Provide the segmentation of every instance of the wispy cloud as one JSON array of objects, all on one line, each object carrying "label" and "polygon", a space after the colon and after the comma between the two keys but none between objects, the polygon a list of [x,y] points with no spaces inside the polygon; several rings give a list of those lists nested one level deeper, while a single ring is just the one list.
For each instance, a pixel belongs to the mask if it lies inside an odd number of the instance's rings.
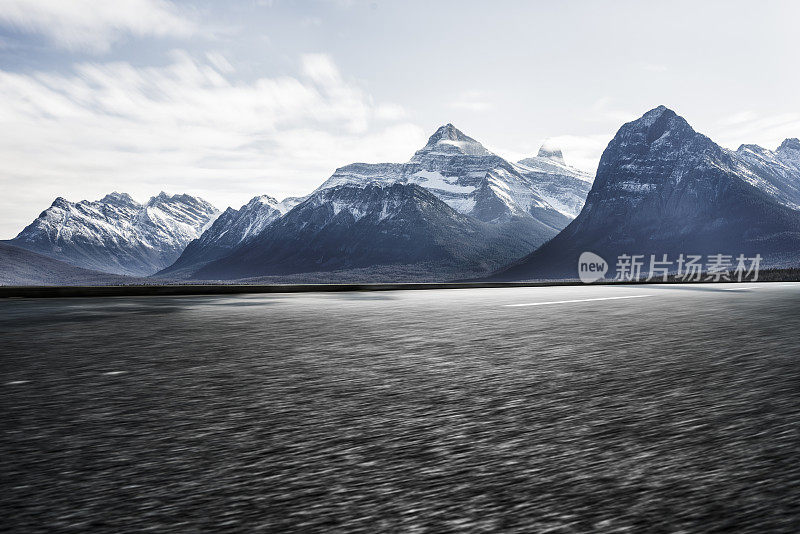
[{"label": "wispy cloud", "polygon": [[642,70],[653,73],[658,73],[665,72],[669,69],[666,65],[653,63],[642,63],[641,66]]},{"label": "wispy cloud", "polygon": [[0,24],[12,27],[18,31],[43,35],[57,45],[69,50],[99,53],[108,51],[114,43],[130,36],[173,37],[186,37],[196,32],[197,28],[193,22],[181,15],[175,5],[165,0],[121,0],[107,1],[85,0],[0,0]]},{"label": "wispy cloud", "polygon": [[600,158],[610,139],[607,134],[599,134],[595,135],[560,135],[541,140],[537,143],[511,150],[498,147],[488,147],[489,149],[511,161],[517,161],[537,154],[540,146],[546,142],[550,148],[561,148],[566,163],[594,175]]},{"label": "wispy cloud", "polygon": [[628,122],[638,117],[639,115],[621,107],[610,97],[604,97],[596,100],[592,105],[589,111],[584,115],[583,119],[592,122],[607,122],[617,124]]},{"label": "wispy cloud", "polygon": [[718,123],[724,126],[731,126],[754,121],[759,117],[754,111],[748,110],[744,111],[738,112],[723,118]]},{"label": "wispy cloud", "polygon": [[608,134],[598,134],[585,136],[571,135],[564,135],[547,138],[548,145],[561,148],[566,162],[571,165],[594,175],[603,152],[607,146],[610,140]]},{"label": "wispy cloud", "polygon": [[301,27],[310,28],[318,27],[322,26],[323,20],[319,17],[304,17],[300,22]]},{"label": "wispy cloud", "polygon": [[751,111],[741,111],[720,119],[709,134],[722,145],[731,148],[736,148],[741,144],[757,144],[766,148],[775,149],[786,137],[800,137],[800,113],[784,113],[765,115],[761,115]]},{"label": "wispy cloud", "polygon": [[233,73],[235,69],[224,55],[218,52],[207,52],[206,57],[213,67],[219,71],[224,74],[228,74]]},{"label": "wispy cloud", "polygon": [[460,109],[472,111],[484,111],[492,108],[493,104],[487,96],[486,94],[480,91],[467,91],[461,93],[448,102],[448,106],[455,109]]},{"label": "wispy cloud", "polygon": [[126,62],[80,63],[67,75],[44,72],[22,73],[0,71],[0,159],[3,163],[0,233],[9,238],[58,195],[68,192],[71,199],[96,198],[110,190],[124,190],[141,199],[160,190],[200,194],[221,207],[240,205],[256,194],[282,196],[308,193],[340,165],[353,161],[403,161],[425,142],[425,134],[419,127],[404,121],[404,108],[388,102],[379,102],[343,77],[330,57],[318,54],[301,57],[297,76],[266,77],[243,82],[228,74],[234,67],[218,53],[200,59],[176,50],[168,66],[137,68]]}]

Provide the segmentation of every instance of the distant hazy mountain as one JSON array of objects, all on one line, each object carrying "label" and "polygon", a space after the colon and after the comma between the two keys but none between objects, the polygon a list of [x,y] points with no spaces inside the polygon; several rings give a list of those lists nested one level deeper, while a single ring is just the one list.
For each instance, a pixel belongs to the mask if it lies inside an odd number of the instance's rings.
[{"label": "distant hazy mountain", "polygon": [[0,242],[0,285],[11,286],[36,285],[113,285],[142,282],[135,278],[99,272],[81,268],[31,251]]},{"label": "distant hazy mountain", "polygon": [[229,208],[218,217],[211,226],[206,229],[200,237],[190,242],[177,260],[157,275],[162,276],[188,276],[204,265],[221,257],[240,244],[258,234],[269,224],[286,213],[303,199],[289,198],[281,202],[267,195],[262,195],[253,198],[238,210]]},{"label": "distant hazy mountain", "polygon": [[556,237],[536,251],[497,274],[495,278],[524,279],[555,277],[576,277],[578,256],[584,251],[595,252],[610,262],[612,273],[618,254],[739,254],[763,254],[768,265],[796,261],[800,255],[800,213],[789,206],[796,197],[797,182],[788,169],[796,163],[798,142],[788,139],[776,153],[759,152],[746,147],[735,152],[724,149],[692,129],[686,121],[661,105],[639,119],[623,125],[603,153],[595,180],[584,207],[576,219]]},{"label": "distant hazy mountain", "polygon": [[582,208],[591,187],[592,175],[570,166],[566,165],[560,148],[545,144],[540,149],[536,157],[526,158],[517,162],[518,170],[531,181],[534,188],[546,202],[562,213],[572,218],[576,217]]},{"label": "distant hazy mountain", "polygon": [[493,225],[459,213],[429,191],[415,184],[391,183],[387,184],[346,184],[321,189],[229,254],[203,267],[194,276],[199,279],[225,279],[370,268],[385,273],[384,279],[407,280],[411,278],[444,279],[459,276],[472,276],[493,269],[533,248],[551,228],[531,220],[515,219],[504,225]]},{"label": "distant hazy mountain", "polygon": [[567,224],[571,218],[568,213],[561,212],[547,201],[537,187],[535,175],[527,176],[522,173],[523,169],[490,152],[474,139],[466,135],[450,123],[439,128],[429,139],[425,147],[416,152],[408,163],[383,163],[377,164],[355,163],[338,169],[319,189],[325,189],[347,184],[364,185],[371,183],[407,183],[420,185],[431,192],[458,212],[486,222],[503,223],[515,217],[531,218],[554,229],[553,235]]},{"label": "distant hazy mountain", "polygon": [[143,205],[136,202],[127,194],[113,193],[98,201],[70,202],[60,197],[32,223],[9,243],[84,268],[111,273],[142,276],[151,274],[173,263],[191,240],[196,239],[219,212],[204,200],[187,195],[170,196],[162,192]]}]

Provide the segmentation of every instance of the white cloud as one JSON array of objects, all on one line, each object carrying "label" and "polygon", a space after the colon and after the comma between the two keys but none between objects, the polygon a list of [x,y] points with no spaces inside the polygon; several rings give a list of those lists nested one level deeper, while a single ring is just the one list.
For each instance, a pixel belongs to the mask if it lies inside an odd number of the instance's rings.
[{"label": "white cloud", "polygon": [[78,50],[96,53],[108,51],[112,44],[130,35],[163,37],[168,36],[186,37],[196,31],[195,24],[180,15],[173,4],[165,0],[115,0],[111,1],[83,0],[0,0],[0,24],[11,26],[21,31],[44,35],[57,45],[70,50]]},{"label": "white cloud", "polygon": [[340,75],[338,69],[330,57],[325,54],[305,54],[302,58],[303,73],[313,80],[317,82],[329,84],[334,84],[340,82]]},{"label": "white cloud", "polygon": [[360,88],[344,80],[330,57],[315,54],[301,58],[301,77],[281,76],[234,83],[227,62],[195,59],[185,52],[175,51],[170,64],[164,67],[137,68],[125,62],[83,63],[74,66],[72,74],[0,72],[0,158],[3,162],[0,237],[11,237],[59,195],[73,200],[98,198],[112,190],[127,191],[142,201],[160,190],[198,194],[221,208],[240,205],[256,194],[279,196],[306,194],[326,179],[336,167],[355,161],[406,161],[426,140],[425,132],[415,125],[403,121],[403,109],[390,103],[377,103]]}]

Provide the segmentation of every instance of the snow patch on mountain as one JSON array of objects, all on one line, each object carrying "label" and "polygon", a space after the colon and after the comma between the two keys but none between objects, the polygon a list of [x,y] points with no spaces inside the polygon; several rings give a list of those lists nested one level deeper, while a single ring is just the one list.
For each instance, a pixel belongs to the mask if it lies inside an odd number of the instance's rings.
[{"label": "snow patch on mountain", "polygon": [[430,190],[435,190],[443,192],[458,194],[470,194],[475,190],[475,186],[463,186],[458,184],[456,179],[448,179],[444,177],[440,171],[436,171],[420,170],[409,177],[407,181],[424,187]]}]

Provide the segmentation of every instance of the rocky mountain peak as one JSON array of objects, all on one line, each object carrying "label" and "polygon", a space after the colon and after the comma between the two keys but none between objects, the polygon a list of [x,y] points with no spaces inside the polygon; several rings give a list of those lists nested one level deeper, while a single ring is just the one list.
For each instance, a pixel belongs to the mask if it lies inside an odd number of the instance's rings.
[{"label": "rocky mountain peak", "polygon": [[166,192],[162,191],[157,195],[152,197],[148,200],[147,205],[150,206],[168,202],[172,199]]},{"label": "rocky mountain peak", "polygon": [[71,204],[68,200],[63,197],[60,196],[55,199],[51,205],[51,207],[55,207],[64,209],[68,209],[69,208]]},{"label": "rocky mountain peak", "polygon": [[493,154],[474,139],[466,135],[450,123],[449,123],[438,128],[430,138],[425,146],[415,154],[411,161],[413,162],[421,160],[424,156],[451,155],[488,156]]},{"label": "rocky mountain peak", "polygon": [[264,205],[275,206],[279,203],[276,199],[268,195],[260,195],[253,198],[247,203],[246,207],[255,207]]},{"label": "rocky mountain peak", "polygon": [[448,123],[439,127],[433,135],[429,138],[429,142],[432,140],[439,141],[437,140],[447,139],[456,141],[473,140],[455,127],[452,123]]},{"label": "rocky mountain peak", "polygon": [[800,151],[800,139],[796,138],[786,138],[776,150],[781,151],[791,150],[796,151]]},{"label": "rocky mountain peak", "polygon": [[768,152],[767,150],[759,145],[755,144],[742,144],[738,147],[737,152],[743,152],[747,151],[759,154],[763,154]]},{"label": "rocky mountain peak", "polygon": [[634,122],[649,126],[653,124],[663,116],[668,115],[674,116],[675,112],[663,105],[660,105],[652,109],[647,112],[641,117]]},{"label": "rocky mountain peak", "polygon": [[[639,118],[623,125],[619,130],[609,146],[620,148],[639,146],[641,150],[654,151],[662,157],[699,138],[706,139],[706,145],[711,141],[696,132],[684,118],[664,106],[659,106],[647,112]],[[628,150],[624,150],[630,155],[633,153]]]},{"label": "rocky mountain peak", "polygon": [[100,203],[109,204],[120,206],[137,207],[140,205],[127,193],[120,193],[115,191],[106,195],[101,199],[100,198]]}]

